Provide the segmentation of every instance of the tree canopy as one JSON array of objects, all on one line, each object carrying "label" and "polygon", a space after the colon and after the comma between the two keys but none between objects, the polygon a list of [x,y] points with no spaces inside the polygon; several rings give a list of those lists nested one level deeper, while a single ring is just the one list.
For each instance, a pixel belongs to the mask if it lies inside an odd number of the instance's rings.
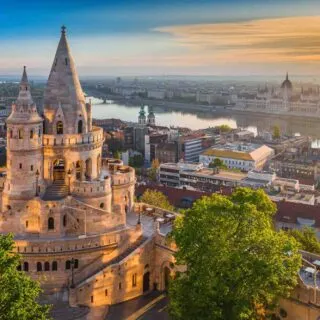
[{"label": "tree canopy", "polygon": [[231,131],[233,129],[228,125],[226,124],[222,124],[222,125],[215,127],[219,129],[221,133],[227,133]]},{"label": "tree canopy", "polygon": [[279,126],[274,126],[273,131],[273,138],[275,139],[279,139],[281,136],[281,134]]},{"label": "tree canopy", "polygon": [[135,168],[139,168],[143,166],[144,162],[144,159],[142,155],[134,155],[134,156],[129,158],[129,165]]},{"label": "tree canopy", "polygon": [[278,232],[274,230],[272,218],[276,210],[275,206],[265,193],[261,190],[253,190],[246,188],[239,188],[229,197],[216,194],[196,201],[191,209],[187,210],[184,215],[176,219],[172,236],[179,249],[176,255],[176,265],[186,265],[186,272],[177,274],[176,278],[171,282],[169,290],[170,300],[169,310],[173,319],[208,319],[223,320],[264,319],[266,310],[271,310],[276,305],[278,298],[289,295],[290,291],[297,283],[297,273],[301,264],[301,257],[298,251],[298,245],[295,239],[283,231]]},{"label": "tree canopy", "polygon": [[209,164],[209,168],[216,168],[227,169],[227,167],[224,163],[220,158],[216,158]]},{"label": "tree canopy", "polygon": [[23,272],[16,269],[20,264],[20,259],[19,255],[12,252],[14,244],[12,235],[2,235],[0,238],[0,293],[1,291],[0,300],[0,320],[35,320],[33,319],[42,320],[46,320],[50,318],[48,314],[49,306],[41,305],[36,301],[41,291],[39,284],[31,279]]},{"label": "tree canopy", "polygon": [[157,171],[160,165],[159,161],[158,159],[154,159],[152,162],[151,167],[149,170],[148,175],[149,179],[153,181],[156,181],[157,179]]},{"label": "tree canopy", "polygon": [[290,236],[291,235],[297,240],[299,244],[301,249],[312,253],[319,254],[320,254],[320,243],[317,238],[317,236],[315,230],[310,227],[306,227],[300,230],[296,229],[292,230],[289,231]]},{"label": "tree canopy", "polygon": [[147,189],[143,194],[141,198],[140,199],[142,202],[155,206],[166,210],[173,211],[174,207],[169,203],[168,199],[162,192],[155,190]]}]

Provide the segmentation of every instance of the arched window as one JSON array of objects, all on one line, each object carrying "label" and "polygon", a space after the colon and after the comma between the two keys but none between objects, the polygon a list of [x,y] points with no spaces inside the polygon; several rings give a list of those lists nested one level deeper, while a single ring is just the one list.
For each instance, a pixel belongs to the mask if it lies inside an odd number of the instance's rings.
[{"label": "arched window", "polygon": [[45,262],[44,267],[44,271],[50,271],[50,266],[49,262]]},{"label": "arched window", "polygon": [[102,203],[104,202],[100,203],[100,208],[103,209],[104,207],[104,203]]},{"label": "arched window", "polygon": [[41,262],[37,262],[37,270],[38,272],[42,271],[42,266]]},{"label": "arched window", "polygon": [[63,123],[62,121],[58,121],[56,125],[56,128],[57,134],[63,134]]},{"label": "arched window", "polygon": [[65,214],[63,217],[63,226],[66,227],[67,223],[67,217]]},{"label": "arched window", "polygon": [[76,270],[79,266],[79,261],[80,260],[76,259],[74,261],[74,267]]},{"label": "arched window", "polygon": [[32,130],[30,130],[30,139],[32,139],[34,135],[34,131]]},{"label": "arched window", "polygon": [[19,139],[23,139],[23,130],[21,129],[18,130],[18,135]]},{"label": "arched window", "polygon": [[78,122],[78,132],[80,135],[83,131],[83,122],[84,121],[80,120]]},{"label": "arched window", "polygon": [[67,260],[65,264],[65,269],[68,270],[71,268],[71,261],[69,260]]},{"label": "arched window", "polygon": [[10,130],[10,138],[13,138],[13,130]]},{"label": "arched window", "polygon": [[53,261],[52,264],[52,271],[57,271],[57,266],[58,268],[57,261]]},{"label": "arched window", "polygon": [[28,262],[24,262],[23,265],[23,270],[27,272],[29,271],[29,266]]},{"label": "arched window", "polygon": [[54,228],[54,220],[51,216],[48,220],[48,228],[49,230],[53,230]]}]

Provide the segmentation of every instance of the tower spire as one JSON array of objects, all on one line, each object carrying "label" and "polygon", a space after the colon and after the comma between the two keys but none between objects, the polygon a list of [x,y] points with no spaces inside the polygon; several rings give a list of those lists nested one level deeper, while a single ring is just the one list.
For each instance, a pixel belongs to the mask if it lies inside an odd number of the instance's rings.
[{"label": "tower spire", "polygon": [[289,80],[288,73],[287,71],[286,74],[286,80]]},{"label": "tower spire", "polygon": [[28,78],[26,70],[26,66],[23,67],[23,72],[22,77],[20,83],[21,84],[27,84],[28,82]]}]

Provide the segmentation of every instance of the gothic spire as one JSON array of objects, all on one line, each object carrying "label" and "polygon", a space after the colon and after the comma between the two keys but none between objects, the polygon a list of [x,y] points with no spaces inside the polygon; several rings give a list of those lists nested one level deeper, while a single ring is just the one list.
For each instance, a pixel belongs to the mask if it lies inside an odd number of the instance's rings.
[{"label": "gothic spire", "polygon": [[48,123],[47,123],[49,131],[57,111],[60,105],[64,114],[67,128],[66,133],[76,133],[75,123],[78,116],[80,115],[85,122],[87,121],[87,115],[85,105],[85,99],[78,76],[75,65],[68,42],[66,34],[66,27],[62,25],[60,39],[49,76],[44,96],[44,113]]}]

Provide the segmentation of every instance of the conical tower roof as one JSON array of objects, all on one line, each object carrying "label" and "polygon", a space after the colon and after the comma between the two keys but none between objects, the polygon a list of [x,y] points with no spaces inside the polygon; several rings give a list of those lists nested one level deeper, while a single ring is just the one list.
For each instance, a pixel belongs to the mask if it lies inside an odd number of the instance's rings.
[{"label": "conical tower roof", "polygon": [[7,123],[17,123],[21,124],[28,123],[34,123],[41,122],[43,119],[39,115],[35,104],[33,101],[31,94],[30,85],[28,81],[28,78],[26,70],[26,66],[24,66],[22,76],[19,87],[19,92],[18,97],[16,101],[12,106],[12,111],[10,115],[7,120]]},{"label": "conical tower roof", "polygon": [[44,95],[44,114],[50,128],[54,119],[56,113],[60,106],[61,106],[66,124],[66,133],[75,133],[76,124],[75,126],[78,115],[81,115],[82,119],[86,122],[87,118],[85,104],[85,99],[78,76],[75,65],[66,36],[66,29],[63,25],[61,29],[61,35],[47,83]]}]

